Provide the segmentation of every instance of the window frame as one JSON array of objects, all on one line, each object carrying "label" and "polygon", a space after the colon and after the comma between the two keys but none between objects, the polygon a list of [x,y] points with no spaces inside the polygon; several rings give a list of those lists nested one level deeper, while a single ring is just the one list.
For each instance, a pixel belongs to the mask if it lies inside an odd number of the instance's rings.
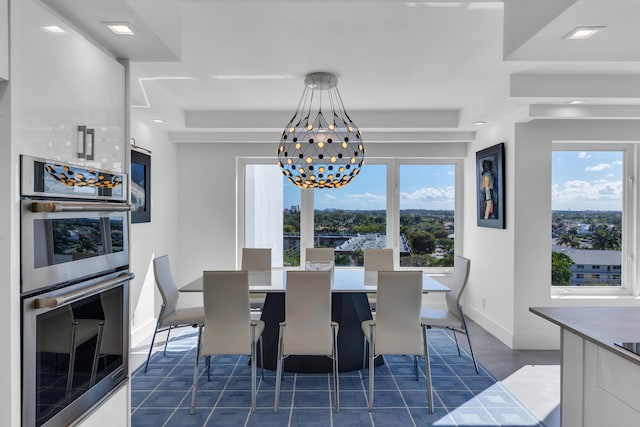
[{"label": "window frame", "polygon": [[[454,267],[400,267],[399,250],[400,216],[400,166],[405,165],[453,165],[455,172],[454,178],[455,192],[454,210],[455,234],[454,256],[462,254],[463,236],[464,192],[464,158],[367,158],[365,165],[386,165],[386,215],[387,247],[394,249],[394,265],[396,269],[405,270],[419,270],[436,275],[450,274]],[[237,226],[236,257],[238,265],[241,255],[241,251],[245,241],[245,214],[246,166],[256,164],[276,164],[276,158],[260,157],[237,157],[237,211]],[[314,189],[301,191],[300,222],[301,265],[304,265],[304,248],[313,247],[314,233]],[[295,269],[300,267],[290,267]]]},{"label": "window frame", "polygon": [[[554,286],[549,284],[551,296],[639,296],[640,285],[636,283],[637,271],[637,261],[635,260],[637,233],[639,225],[636,206],[638,198],[636,182],[638,159],[638,153],[637,144],[631,143],[619,143],[573,141],[575,142],[552,142],[551,155],[553,160],[553,153],[557,151],[573,151],[577,152],[584,151],[620,151],[623,155],[623,165],[622,175],[623,187],[622,218],[621,222],[622,227],[621,264],[621,286]],[[554,201],[550,200],[550,216],[553,212],[552,205]],[[553,174],[553,161],[551,161],[550,173]]]}]

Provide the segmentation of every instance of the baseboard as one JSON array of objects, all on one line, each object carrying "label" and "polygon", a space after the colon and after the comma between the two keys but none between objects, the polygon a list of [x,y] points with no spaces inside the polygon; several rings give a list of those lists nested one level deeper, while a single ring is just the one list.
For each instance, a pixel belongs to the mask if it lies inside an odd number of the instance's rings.
[{"label": "baseboard", "polygon": [[501,325],[481,312],[472,308],[474,307],[465,306],[464,311],[466,316],[467,316],[480,326],[486,330],[510,348],[513,348],[513,344],[514,336],[512,331],[506,329]]},{"label": "baseboard", "polygon": [[152,336],[157,322],[157,318],[152,318],[147,321],[138,327],[131,331],[130,339],[131,349],[137,347],[144,343],[148,338]]}]

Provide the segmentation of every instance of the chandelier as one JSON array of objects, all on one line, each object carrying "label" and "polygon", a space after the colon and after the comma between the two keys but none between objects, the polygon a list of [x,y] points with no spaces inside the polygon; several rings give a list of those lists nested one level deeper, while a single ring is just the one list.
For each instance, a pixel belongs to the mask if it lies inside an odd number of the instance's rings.
[{"label": "chandelier", "polygon": [[361,138],[361,133],[346,112],[340,95],[337,88],[337,78],[333,73],[317,72],[306,75],[304,90],[295,113],[281,134],[280,142],[277,153],[279,167],[291,183],[303,189],[312,188],[339,188],[349,183],[359,172],[364,162],[365,151]]}]

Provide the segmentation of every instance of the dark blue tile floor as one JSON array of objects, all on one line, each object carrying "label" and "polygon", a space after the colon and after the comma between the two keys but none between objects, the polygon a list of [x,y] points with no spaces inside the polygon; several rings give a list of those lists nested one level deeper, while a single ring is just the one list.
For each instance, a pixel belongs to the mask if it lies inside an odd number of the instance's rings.
[{"label": "dark blue tile floor", "polygon": [[170,342],[165,356],[160,352],[154,353],[147,374],[140,368],[133,373],[131,384],[132,427],[192,426],[196,427],[213,426],[320,426],[324,427],[355,426],[389,427],[394,426],[501,426],[510,427],[543,426],[495,378],[482,367],[477,375],[469,355],[458,356],[454,340],[447,332],[440,330],[429,330],[429,339],[435,407],[435,414],[428,414],[424,364],[420,359],[420,380],[415,381],[411,356],[395,355],[385,356],[385,364],[377,367],[375,371],[374,412],[367,411],[367,394],[368,380],[361,371],[340,373],[340,413],[332,411],[333,400],[331,374],[301,374],[285,373],[282,385],[279,413],[273,413],[275,375],[274,371],[265,371],[265,380],[258,379],[257,412],[250,414],[250,372],[246,356],[225,356],[213,357],[211,363],[211,380],[207,381],[203,363],[198,385],[196,413],[189,414],[196,336],[190,329]]}]

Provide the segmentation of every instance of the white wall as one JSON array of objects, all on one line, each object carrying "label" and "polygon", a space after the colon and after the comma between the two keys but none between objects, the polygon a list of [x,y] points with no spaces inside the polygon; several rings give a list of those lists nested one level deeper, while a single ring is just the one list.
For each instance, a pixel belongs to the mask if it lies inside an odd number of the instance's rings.
[{"label": "white wall", "polygon": [[[520,118],[515,116],[480,131],[467,156],[465,183],[465,227],[464,242],[465,254],[473,260],[465,299],[465,311],[474,320],[510,347],[516,349],[559,349],[559,331],[557,327],[529,312],[531,306],[619,306],[640,305],[639,299],[632,297],[552,297],[550,288],[551,266],[551,250],[549,241],[551,222],[551,160],[552,142],[575,141],[622,142],[637,141],[640,137],[640,122],[627,120],[536,120],[526,123],[517,123]],[[475,208],[477,201],[475,175],[475,152],[499,142],[505,142],[506,176],[506,229],[501,230],[477,227]]]},{"label": "white wall", "polygon": [[[514,181],[515,169],[513,165],[514,155],[513,130],[514,118],[507,118],[500,122],[484,126],[478,133],[476,141],[470,146],[465,163],[465,181],[464,204],[465,205],[463,242],[465,255],[471,259],[469,281],[463,297],[465,311],[471,318],[510,347],[513,340],[513,305],[514,297],[513,278],[514,218],[513,214],[514,200]],[[505,229],[477,227],[477,191],[476,152],[499,143],[504,143],[505,167]]]},{"label": "white wall", "polygon": [[131,137],[135,138],[136,145],[152,150],[151,159],[151,222],[132,224],[130,234],[130,270],[137,276],[130,284],[131,332],[131,344],[134,349],[141,341],[152,333],[161,302],[161,298],[157,292],[154,281],[152,263],[154,257],[166,254],[170,257],[173,269],[177,269],[177,239],[178,209],[176,204],[178,187],[178,170],[176,163],[176,146],[169,141],[166,129],[150,120],[145,109],[132,108],[131,113]]},{"label": "white wall", "polygon": [[[514,166],[516,170],[514,224],[515,231],[514,246],[514,289],[515,293],[514,348],[527,349],[559,348],[559,336],[557,328],[527,310],[532,306],[640,306],[640,300],[635,297],[552,297],[550,291],[551,263],[551,250],[549,240],[551,224],[551,142],[585,141],[610,142],[637,142],[640,138],[640,122],[633,120],[535,120],[531,122],[516,125],[515,132],[516,145]],[[635,260],[637,270],[637,254]]]}]

